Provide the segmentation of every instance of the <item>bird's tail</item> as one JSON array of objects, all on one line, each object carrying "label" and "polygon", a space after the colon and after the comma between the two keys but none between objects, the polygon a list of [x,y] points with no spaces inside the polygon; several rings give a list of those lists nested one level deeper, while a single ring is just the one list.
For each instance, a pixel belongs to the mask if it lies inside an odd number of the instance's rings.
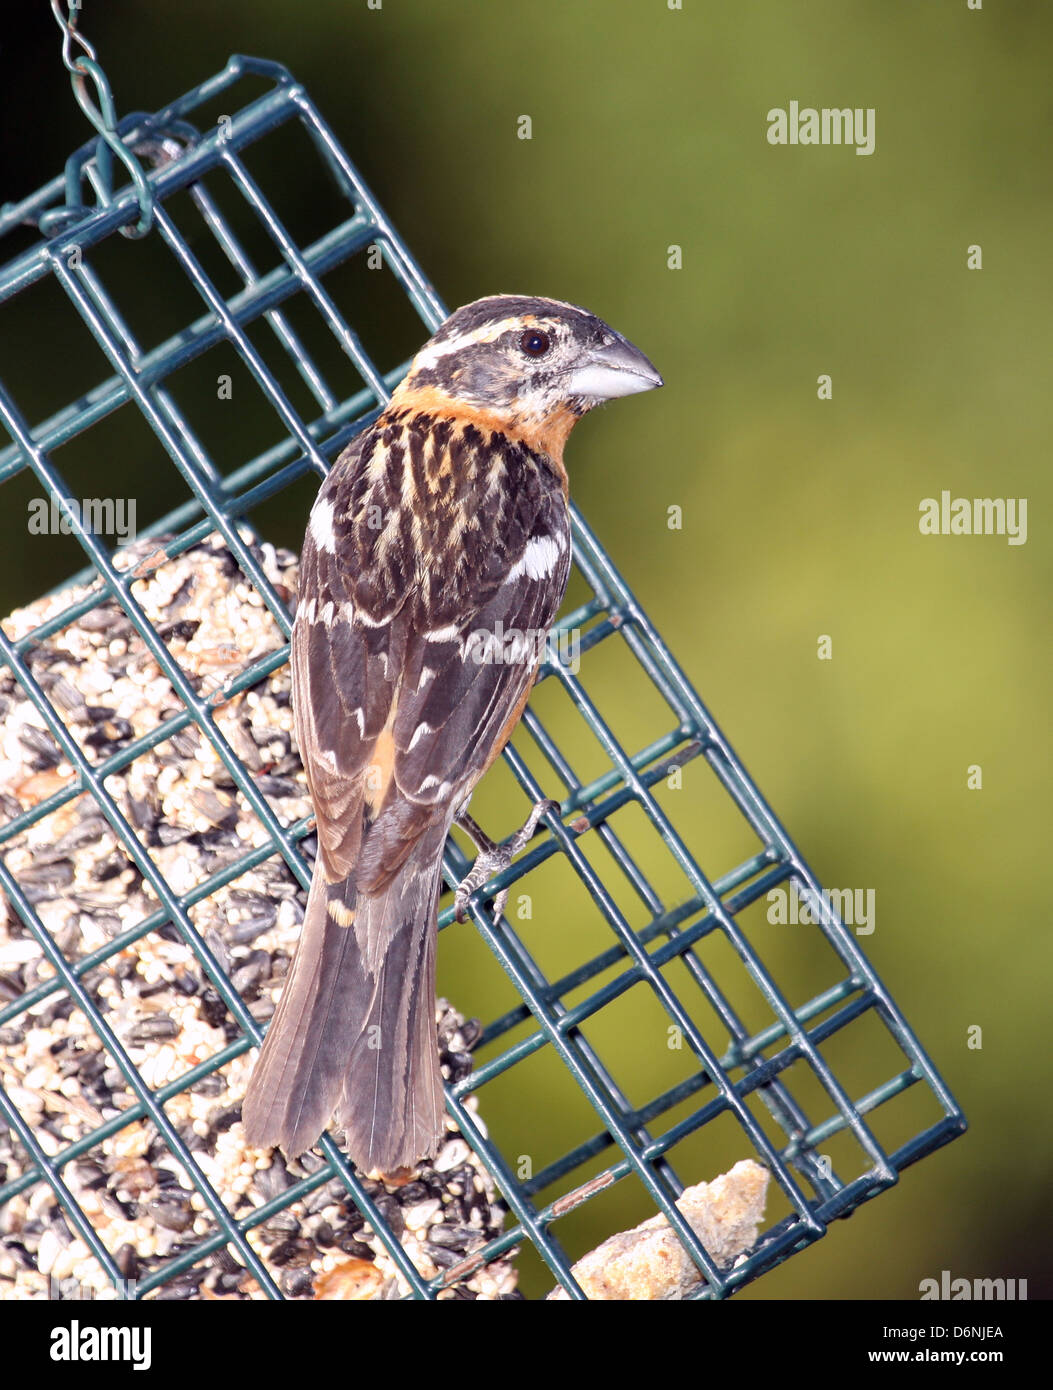
[{"label": "bird's tail", "polygon": [[279,1144],[290,1158],[313,1145],[332,1117],[345,1130],[348,1153],[361,1170],[393,1171],[434,1153],[444,1129],[444,1104],[435,1026],[435,917],[440,865],[433,846],[420,845],[386,887],[374,895],[356,894],[353,878],[328,885],[317,865],[296,954],[242,1106],[245,1138],[253,1148]]}]

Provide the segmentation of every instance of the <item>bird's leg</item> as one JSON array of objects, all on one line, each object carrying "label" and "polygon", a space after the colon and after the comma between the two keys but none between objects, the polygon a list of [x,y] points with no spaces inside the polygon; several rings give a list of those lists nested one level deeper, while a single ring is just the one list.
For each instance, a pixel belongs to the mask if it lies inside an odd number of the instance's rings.
[{"label": "bird's leg", "polygon": [[[464,830],[479,851],[473,867],[457,887],[455,898],[456,921],[463,922],[466,917],[469,898],[493,875],[506,869],[534,835],[539,821],[547,811],[560,812],[559,802],[544,799],[535,804],[528,819],[505,846],[491,840],[464,808],[455,818],[455,823]],[[494,920],[498,921],[504,911],[510,890],[506,887],[496,895],[493,906]]]}]

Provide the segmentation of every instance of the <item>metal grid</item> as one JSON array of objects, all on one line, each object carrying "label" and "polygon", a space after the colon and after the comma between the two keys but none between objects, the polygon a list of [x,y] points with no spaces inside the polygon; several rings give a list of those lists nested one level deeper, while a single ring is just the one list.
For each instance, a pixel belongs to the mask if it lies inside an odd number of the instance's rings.
[{"label": "metal grid", "polygon": [[[697,1296],[723,1297],[824,1234],[828,1224],[895,1182],[904,1168],[964,1131],[964,1117],[886,990],[581,515],[573,511],[575,560],[591,597],[561,620],[561,629],[581,634],[581,671],[550,658],[541,676],[563,687],[606,770],[583,780],[581,744],[568,752],[531,708],[505,759],[530,802],[551,795],[562,803],[543,836],[472,901],[472,919],[524,1002],[483,1029],[484,1064],[447,1091],[451,1113],[496,1180],[512,1215],[508,1229],[480,1254],[489,1259],[529,1240],[571,1297],[581,1297],[558,1228],[570,1211],[633,1175],[668,1219],[703,1276]],[[325,273],[374,246],[430,332],[445,316],[443,306],[303,89],[278,65],[236,56],[221,72],[154,116],[130,116],[116,127],[124,150],[154,153],[154,169],[111,194],[111,138],[84,145],[60,177],[0,215],[0,236],[30,221],[45,234],[38,244],[0,269],[0,303],[50,276],[91,331],[107,369],[96,388],[34,426],[2,384],[0,414],[13,443],[0,454],[0,481],[30,468],[48,494],[68,504],[73,497],[52,456],[126,402],[137,405],[186,484],[191,498],[153,526],[172,558],[217,531],[287,638],[291,618],[235,523],[307,471],[319,474],[384,402],[407,367],[377,368],[323,286]],[[216,698],[230,699],[285,663],[287,647],[244,669],[213,699],[196,692],[135,600],[133,578],[72,514],[74,531],[102,584],[17,643],[0,634],[0,651],[76,772],[72,782],[0,828],[0,846],[86,790],[161,903],[157,911],[106,948],[71,965],[2,857],[0,885],[54,967],[55,981],[0,1008],[0,1026],[61,990],[83,1010],[135,1095],[135,1106],[54,1155],[46,1153],[10,1096],[0,1089],[0,1108],[34,1162],[32,1170],[0,1187],[0,1204],[43,1180],[118,1289],[118,1266],[62,1177],[67,1164],[136,1119],[151,1119],[217,1222],[217,1232],[138,1284],[140,1298],[227,1243],[271,1298],[282,1294],[246,1232],[337,1175],[399,1265],[415,1297],[434,1298],[444,1281],[422,1279],[331,1137],[320,1142],[326,1166],[244,1219],[234,1221],[164,1111],[166,1101],[260,1041],[259,1027],[188,916],[188,907],[270,855],[280,855],[305,889],[310,876],[297,847],[310,822],[285,828],[215,723]],[[184,896],[172,891],[106,788],[106,777],[192,722],[208,739],[267,833],[267,844]],[[167,921],[175,925],[240,1028],[239,1039],[171,1083],[152,1091],[81,983],[84,973]],[[181,700],[182,712],[102,761],[89,762],[29,666],[33,646],[110,598],[123,609]],[[674,1203],[686,1182],[716,1174],[678,1171],[676,1146],[723,1116],[740,1126],[742,1147],[769,1167],[788,1211],[734,1270],[718,1269]],[[544,1048],[557,1054],[595,1110],[594,1132],[528,1179],[483,1133],[466,1102]],[[279,444],[222,477],[165,384],[181,367],[222,344],[233,345],[285,429]],[[516,883],[555,855],[573,868],[609,929],[609,947],[551,980],[533,956],[530,928],[491,921],[482,905],[497,888]],[[165,245],[201,299],[201,316],[152,350],[143,351],[92,263],[92,251],[117,233],[144,234]],[[692,1058],[689,1076],[634,1106],[587,1036],[587,1025],[640,984],[653,994]],[[347,218],[301,249],[243,163],[243,151],[289,121],[302,124],[348,208]],[[836,982],[795,1007],[761,954],[746,913],[775,887],[792,885],[812,913],[838,970]],[[756,839],[757,851],[721,875],[709,878],[662,804],[663,782],[694,759],[701,759]],[[630,752],[604,719],[604,688],[589,677],[597,653],[614,645],[619,668],[644,676],[667,713],[648,745]],[[853,1100],[823,1054],[829,1041],[875,1018],[903,1059]],[[366,385],[342,402],[308,354],[281,307],[295,295],[312,304]],[[279,267],[261,275],[201,180],[206,173],[227,180],[281,252]],[[244,288],[226,297],[219,292],[165,202],[184,189]],[[893,1149],[878,1142],[873,1117],[918,1083],[929,1092],[935,1118]],[[246,330],[263,319],[317,402],[314,418],[302,419]],[[706,946],[717,939],[731,946],[736,969],[768,1009],[767,1027],[749,1027]],[[660,895],[618,815],[635,806],[682,889]],[[268,86],[234,115],[199,131],[187,122],[192,112],[251,78]],[[849,1136],[864,1168],[841,1177],[819,1151],[835,1135]],[[444,868],[449,885],[462,878],[468,863],[451,840]],[[78,205],[85,180],[97,191],[98,205]],[[601,872],[589,844],[606,852]]]}]

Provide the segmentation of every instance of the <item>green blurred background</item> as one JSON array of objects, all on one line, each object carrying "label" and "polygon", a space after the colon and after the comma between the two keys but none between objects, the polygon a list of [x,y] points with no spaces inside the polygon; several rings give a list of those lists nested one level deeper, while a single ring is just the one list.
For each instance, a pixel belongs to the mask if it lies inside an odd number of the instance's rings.
[{"label": "green blurred background", "polygon": [[[907,1172],[899,1185],[747,1291],[744,1297],[915,1297],[923,1277],[1027,1277],[1032,1298],[1049,1292],[1050,1064],[1048,543],[1051,327],[1049,140],[1051,10],[1023,0],[970,12],[964,0],[805,0],[668,6],[664,0],[387,0],[375,11],[363,0],[228,0],[160,6],[85,0],[82,28],[97,46],[121,112],[160,107],[243,51],[283,61],[308,88],[448,305],[500,290],[550,295],[587,305],[641,345],[666,376],[666,390],[603,410],[579,429],[568,451],[574,495],[823,882],[876,890],[877,930],[861,943],[966,1110],[970,1134]],[[2,198],[20,197],[51,176],[88,133],[59,61],[59,35],[44,0],[4,17]],[[34,419],[86,384],[58,302],[14,310],[0,338],[0,371]],[[13,481],[0,522],[0,612],[53,587],[80,565],[72,541],[29,537],[24,520],[32,484]],[[790,103],[876,108],[876,151],[768,145],[765,113]],[[1029,539],[920,536],[918,502],[946,489],[957,496],[1028,497]],[[487,967],[465,927],[443,935],[439,986],[465,1008],[486,1014]],[[650,1213],[644,1195],[625,1184],[579,1218],[574,1253]],[[107,457],[80,461],[92,495],[125,493],[145,436],[115,429]],[[677,816],[706,868],[731,867],[709,857],[712,806],[701,770],[687,774]],[[135,473],[140,527],[182,498],[172,471],[150,465]],[[538,943],[574,960],[579,915],[554,898],[537,922]],[[310,487],[257,519],[269,538],[299,547]],[[694,1150],[687,1181],[709,1179],[748,1150],[727,1132]],[[309,166],[290,159],[269,190],[308,207],[315,191]],[[496,1086],[485,1114],[518,1153],[517,1098]],[[240,418],[231,460],[249,456],[273,437],[273,423]],[[552,1131],[592,1132],[570,1096],[550,1103]],[[602,692],[614,726],[639,718],[631,687]],[[164,324],[167,306],[143,276],[139,322]],[[769,928],[773,957],[791,972],[799,941]],[[648,1094],[649,1059],[641,1052],[635,1095]],[[400,352],[414,345],[403,322],[389,331]],[[966,789],[968,765],[983,766],[983,790]],[[833,636],[833,660],[817,660],[818,635]],[[819,374],[833,376],[833,400],[817,400]],[[983,270],[966,270],[969,245],[982,245]],[[519,115],[532,116],[533,140],[516,139]],[[862,1078],[867,1058],[833,1059]],[[683,529],[667,529],[670,505],[683,507]],[[492,808],[508,788],[497,780],[482,801]],[[667,268],[669,246],[682,247],[682,270]],[[527,1289],[539,1293],[546,1280],[528,1267]],[[966,1047],[972,1025],[982,1027],[982,1049]]]}]

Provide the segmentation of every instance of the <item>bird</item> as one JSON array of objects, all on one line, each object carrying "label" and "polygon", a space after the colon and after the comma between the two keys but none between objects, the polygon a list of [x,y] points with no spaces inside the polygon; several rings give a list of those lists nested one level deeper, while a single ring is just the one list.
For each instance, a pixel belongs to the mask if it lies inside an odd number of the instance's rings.
[{"label": "bird", "polygon": [[[567,302],[525,295],[491,295],[455,310],[418,352],[381,414],[354,439],[332,466],[311,509],[303,550],[291,644],[292,700],[296,734],[317,822],[317,853],[298,945],[241,1109],[245,1138],[252,1148],[281,1147],[289,1159],[309,1149],[334,1120],[359,1171],[386,1174],[413,1167],[436,1153],[446,1127],[435,1020],[437,910],[444,845],[455,819],[472,828],[467,806],[475,786],[502,750],[523,712],[538,670],[538,643],[494,661],[486,640],[496,633],[547,634],[565,594],[572,555],[564,445],[576,421],[600,403],[664,385],[645,354],[595,315]],[[458,916],[505,851],[489,846],[457,893]],[[511,845],[517,853],[548,804],[542,802]]]}]

